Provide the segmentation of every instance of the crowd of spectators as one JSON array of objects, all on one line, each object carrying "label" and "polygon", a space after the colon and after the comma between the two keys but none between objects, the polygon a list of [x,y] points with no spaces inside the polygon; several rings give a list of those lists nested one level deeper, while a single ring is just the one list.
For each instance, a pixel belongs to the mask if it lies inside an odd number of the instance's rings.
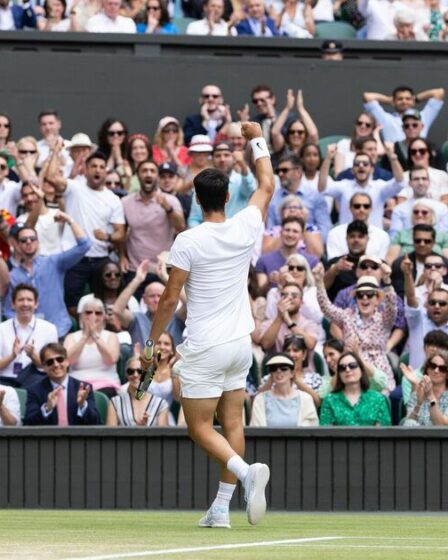
[{"label": "crowd of spectators", "polygon": [[174,317],[156,344],[161,356],[155,378],[143,400],[135,399],[141,372],[138,359],[170,274],[169,250],[177,234],[202,222],[201,210],[194,196],[194,176],[212,166],[228,175],[230,198],[225,210],[229,219],[245,207],[257,188],[251,151],[232,117],[259,122],[274,164],[276,187],[248,274],[248,290],[255,329],[252,334],[253,362],[247,381],[246,422],[253,426],[288,427],[326,425],[448,425],[448,210],[448,172],[441,148],[431,141],[431,127],[444,104],[444,89],[436,88],[416,93],[408,86],[396,87],[391,96],[366,91],[353,127],[347,122],[347,136],[332,145],[323,141],[301,93],[288,90],[284,108],[279,107],[273,89],[261,84],[251,90],[252,107],[228,107],[219,86],[208,83],[201,88],[198,108],[182,122],[174,116],[162,116],[155,131],[130,131],[123,120],[113,117],[99,124],[96,139],[80,131],[65,140],[62,121],[56,110],[43,110],[38,116],[41,137],[14,137],[14,124],[6,113],[0,113],[0,294],[2,321],[0,325],[0,425],[66,425],[91,424],[155,426],[183,425],[176,348],[186,336],[188,311],[186,294],[182,293]]},{"label": "crowd of spectators", "polygon": [[[448,0],[188,0],[0,0],[0,31],[23,29],[60,32],[133,33],[156,35],[185,33],[189,35],[274,37],[279,36],[303,39],[316,37],[319,24],[342,21],[350,31],[346,36],[375,40],[424,41],[445,41],[448,36]],[[334,45],[328,47],[328,54],[340,55],[342,50]]]}]

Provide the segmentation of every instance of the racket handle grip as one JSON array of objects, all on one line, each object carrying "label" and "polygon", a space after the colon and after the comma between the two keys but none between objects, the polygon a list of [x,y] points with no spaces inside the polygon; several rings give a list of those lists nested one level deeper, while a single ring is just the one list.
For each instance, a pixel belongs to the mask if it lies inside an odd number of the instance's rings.
[{"label": "racket handle grip", "polygon": [[145,358],[148,360],[151,360],[153,356],[154,352],[154,341],[150,339],[148,339],[145,344],[144,351]]}]

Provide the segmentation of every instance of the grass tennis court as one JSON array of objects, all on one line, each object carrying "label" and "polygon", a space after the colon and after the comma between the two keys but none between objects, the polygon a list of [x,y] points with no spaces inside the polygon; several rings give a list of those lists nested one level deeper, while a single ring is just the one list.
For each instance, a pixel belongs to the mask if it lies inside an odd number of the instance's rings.
[{"label": "grass tennis court", "polygon": [[200,512],[155,512],[4,510],[0,512],[0,560],[100,559],[151,558],[190,560],[256,560],[295,560],[300,559],[351,560],[368,559],[395,560],[448,559],[448,515],[412,514],[395,515],[371,514],[303,514],[269,513],[262,524],[256,527],[248,526],[243,512],[232,513],[232,530],[203,529],[195,528]]}]

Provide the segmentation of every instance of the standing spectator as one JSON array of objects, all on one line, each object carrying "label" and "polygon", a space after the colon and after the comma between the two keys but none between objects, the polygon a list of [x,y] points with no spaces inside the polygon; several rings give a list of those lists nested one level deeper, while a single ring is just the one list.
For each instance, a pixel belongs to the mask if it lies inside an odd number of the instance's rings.
[{"label": "standing spectator", "polygon": [[205,0],[203,4],[204,17],[200,20],[192,22],[187,26],[186,33],[188,35],[228,36],[229,35],[235,36],[237,34],[235,29],[233,26],[233,20],[231,19],[228,24],[223,18],[224,10],[224,0]]},{"label": "standing spectator", "polygon": [[192,198],[190,194],[184,194],[178,191],[182,189],[183,183],[182,179],[180,177],[179,171],[176,165],[172,163],[167,162],[159,166],[158,170],[159,176],[159,181],[158,181],[160,189],[163,193],[174,196],[177,198],[182,206],[185,221],[187,221],[191,208]]},{"label": "standing spectator", "polygon": [[364,366],[358,355],[352,352],[345,352],[339,358],[337,365],[336,383],[332,392],[323,400],[320,412],[320,426],[330,425],[349,426],[391,426],[391,420],[389,408],[385,397],[376,391],[369,390],[369,379]]},{"label": "standing spectator", "polygon": [[58,343],[51,343],[44,346],[40,353],[40,357],[46,377],[34,385],[29,389],[24,424],[29,425],[51,425],[55,426],[82,425],[95,425],[99,423],[99,415],[95,405],[94,397],[90,386],[80,382],[68,375],[68,365],[67,352],[63,345]]},{"label": "standing spectator", "polygon": [[[382,259],[385,259],[390,241],[388,234],[381,228],[379,228],[369,223],[369,219],[372,211],[372,201],[369,194],[360,192],[353,195],[350,200],[349,206],[353,221],[359,221],[365,223],[368,229],[368,243],[366,248],[366,252],[372,255],[376,255]],[[341,224],[332,228],[328,236],[326,246],[326,252],[328,261],[348,253],[347,240],[346,241],[348,224]]]},{"label": "standing spectator", "polygon": [[239,35],[263,37],[270,37],[279,35],[276,25],[273,19],[265,15],[265,9],[264,0],[248,0],[246,5],[247,13],[247,17],[241,21],[236,25],[236,30]]},{"label": "standing spectator", "polygon": [[218,86],[212,84],[208,84],[202,87],[199,101],[200,107],[200,114],[187,116],[183,128],[185,139],[185,143],[189,144],[193,136],[198,134],[207,135],[213,143],[217,134],[224,125],[232,121],[228,105],[224,105],[223,96],[221,90]]},{"label": "standing spectator", "polygon": [[[420,111],[423,127],[420,136],[425,138],[428,134],[430,128],[443,106],[445,93],[443,88],[430,89],[414,94],[414,91],[409,86],[398,86],[392,93],[392,97],[381,93],[367,92],[363,93],[364,105],[364,109],[372,114],[376,119],[379,124],[383,126],[382,131],[382,135],[385,141],[390,142],[397,142],[405,139],[405,136],[402,125],[402,117],[406,110],[415,108],[416,103],[422,102],[426,101],[425,107]],[[392,113],[387,112],[380,104],[392,105],[394,112]],[[391,3],[387,0],[373,0],[382,3],[386,6]],[[366,3],[370,0],[361,0]]]},{"label": "standing spectator", "polygon": [[[253,116],[252,120],[259,123],[262,128],[263,136],[266,140],[269,151],[272,152],[273,150],[271,142],[271,130],[274,122],[278,115],[276,108],[276,97],[271,87],[263,84],[254,87],[251,92],[251,99],[252,103],[255,107],[257,114]],[[241,121],[249,120],[249,106],[246,104],[242,110],[238,111],[238,114]],[[292,119],[291,115],[288,119]],[[282,133],[286,132],[282,129]]]},{"label": "standing spectator", "polygon": [[140,184],[136,172],[137,166],[141,163],[152,159],[153,151],[148,136],[141,134],[132,134],[128,140],[126,158],[123,162],[123,167],[118,168],[122,180],[124,184],[125,189],[131,193],[136,192],[140,190]]},{"label": "standing spectator", "polygon": [[171,21],[167,6],[166,0],[147,0],[146,6],[145,23],[137,23],[137,32],[155,35],[178,34],[179,32],[176,26]]},{"label": "standing spectator", "polygon": [[0,324],[0,379],[3,384],[19,386],[25,381],[21,372],[32,363],[38,369],[41,365],[39,354],[42,347],[51,342],[57,342],[58,336],[55,325],[36,317],[36,312],[39,304],[37,291],[33,286],[25,284],[18,284],[14,289],[11,296],[14,318],[5,321]]},{"label": "standing spectator", "polygon": [[198,134],[192,137],[188,150],[191,161],[190,165],[184,170],[183,181],[182,185],[179,188],[179,192],[191,195],[192,193],[194,177],[200,172],[205,169],[211,167],[210,155],[213,151],[213,147],[212,143],[207,135]]},{"label": "standing spectator", "polygon": [[0,152],[0,209],[6,210],[14,216],[16,216],[18,207],[21,197],[20,184],[16,182],[8,180],[9,167],[8,166],[8,156]]},{"label": "standing spectator", "polygon": [[39,239],[35,230],[27,226],[18,229],[15,234],[17,245],[19,264],[12,269],[10,275],[10,285],[5,301],[4,313],[9,318],[13,317],[14,313],[12,306],[12,295],[16,286],[20,284],[32,284],[37,290],[39,294],[39,303],[36,311],[44,318],[56,326],[59,338],[65,336],[72,326],[64,301],[64,279],[68,270],[81,260],[90,247],[90,243],[84,232],[74,219],[60,212],[59,217],[70,227],[76,239],[76,244],[73,248],[54,255],[46,256],[39,255]]},{"label": "standing spectator", "polygon": [[401,9],[397,11],[393,19],[393,23],[395,27],[394,32],[389,36],[385,38],[388,40],[413,41],[424,41],[429,39],[422,29],[416,26],[416,18],[413,12],[408,9]]},{"label": "standing spectator", "polygon": [[23,7],[15,4],[10,0],[0,0],[0,31],[9,31],[25,29],[31,29],[36,28],[37,20],[35,12],[33,8],[30,4],[25,4]]},{"label": "standing spectator", "polygon": [[102,8],[102,0],[74,0],[71,5],[70,14],[72,23],[73,31],[86,31],[86,26],[89,19],[100,12]]},{"label": "standing spectator", "polygon": [[101,12],[89,18],[86,24],[85,31],[99,33],[136,33],[137,30],[134,21],[130,18],[119,15],[121,4],[121,0],[103,0]]},{"label": "standing spectator", "polygon": [[338,152],[336,153],[335,160],[335,174],[337,180],[348,179],[353,179],[353,162],[354,156],[358,153],[366,153],[370,158],[373,166],[372,179],[375,180],[382,179],[386,181],[392,179],[392,173],[383,167],[388,164],[388,160],[384,161],[383,157],[379,162],[379,154],[384,155],[384,145],[380,139],[377,140],[374,136],[367,136],[355,140],[353,144],[355,152],[351,158],[351,166],[338,174],[336,172],[336,163],[338,159]]},{"label": "standing spectator", "polygon": [[[225,207],[226,217],[231,218],[238,212],[247,206],[249,199],[256,190],[255,178],[246,163],[242,152],[235,151],[232,144],[228,142],[219,142],[214,148],[212,158],[213,165],[217,170],[221,171],[229,177],[229,199]],[[202,215],[200,207],[195,196],[192,201],[188,224],[190,228],[202,223]]]},{"label": "standing spectator", "polygon": [[73,165],[68,176],[71,178],[75,178],[80,175],[84,176],[86,168],[86,160],[92,152],[94,146],[90,138],[87,134],[81,132],[73,135],[70,141],[67,142],[67,146],[70,156],[73,161]]},{"label": "standing spectator", "polygon": [[185,229],[185,224],[182,207],[179,201],[175,196],[161,192],[157,185],[158,177],[158,169],[155,163],[147,161],[138,165],[137,173],[140,183],[140,191],[129,195],[121,200],[128,229],[127,236],[126,253],[121,256],[121,269],[127,273],[127,282],[133,277],[138,266],[144,259],[148,259],[152,265],[151,272],[155,272],[158,255],[163,251],[169,250],[174,240],[175,234]]},{"label": "standing spectator", "polygon": [[109,118],[103,122],[98,133],[98,151],[102,153],[107,159],[107,170],[118,169],[123,165],[128,151],[128,129],[124,122],[121,121],[114,118]]},{"label": "standing spectator", "polygon": [[11,387],[0,384],[0,427],[5,426],[16,426],[21,424],[20,405],[16,391]]},{"label": "standing spectator", "polygon": [[62,145],[58,153],[63,166],[71,166],[72,162],[68,150],[68,141],[63,139],[61,135],[62,121],[57,111],[53,109],[48,109],[41,112],[38,117],[39,128],[42,136],[42,139],[37,142],[39,154],[37,165],[41,167],[43,163],[50,158],[58,140]]},{"label": "standing spectator", "polygon": [[168,116],[162,118],[158,124],[157,130],[154,136],[153,151],[153,160],[158,165],[167,162],[174,163],[177,167],[187,166],[191,161],[188,153],[188,149],[184,145],[184,136],[178,120],[173,117]]}]

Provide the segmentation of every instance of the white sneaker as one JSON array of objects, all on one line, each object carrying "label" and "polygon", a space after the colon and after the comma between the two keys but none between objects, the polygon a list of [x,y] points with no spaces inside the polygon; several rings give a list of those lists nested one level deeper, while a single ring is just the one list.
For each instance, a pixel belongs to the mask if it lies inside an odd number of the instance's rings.
[{"label": "white sneaker", "polygon": [[208,528],[231,528],[229,516],[229,511],[226,507],[214,506],[212,505],[207,512],[205,516],[200,519],[199,523],[199,527]]},{"label": "white sneaker", "polygon": [[265,464],[259,463],[255,463],[250,465],[248,473],[244,481],[245,495],[246,503],[247,501],[246,511],[249,523],[255,525],[259,523],[263,517],[266,511],[266,507],[265,488],[269,480],[270,474],[269,467]]}]

